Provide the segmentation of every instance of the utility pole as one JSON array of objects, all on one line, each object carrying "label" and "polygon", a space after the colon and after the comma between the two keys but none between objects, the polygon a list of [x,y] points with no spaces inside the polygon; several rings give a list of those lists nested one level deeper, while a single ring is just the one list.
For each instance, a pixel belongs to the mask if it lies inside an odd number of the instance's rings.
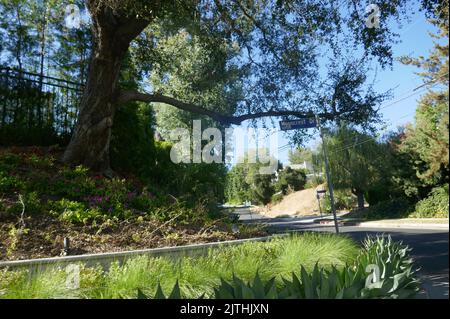
[{"label": "utility pole", "polygon": [[320,135],[322,142],[322,146],[325,163],[325,167],[327,179],[327,183],[329,188],[330,199],[331,203],[331,208],[334,220],[335,228],[337,235],[339,232],[339,228],[336,214],[334,197],[333,188],[330,171],[329,170],[329,164],[327,154],[325,141],[324,140],[322,128],[320,123],[320,119],[318,115],[316,115],[316,119],[317,125],[319,129]]}]

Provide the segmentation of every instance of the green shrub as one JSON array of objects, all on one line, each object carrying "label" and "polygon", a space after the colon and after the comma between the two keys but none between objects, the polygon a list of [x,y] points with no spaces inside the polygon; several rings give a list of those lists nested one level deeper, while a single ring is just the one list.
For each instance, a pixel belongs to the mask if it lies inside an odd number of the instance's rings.
[{"label": "green shrub", "polygon": [[152,177],[155,171],[155,145],[154,143],[152,123],[154,123],[151,106],[140,103],[129,103],[119,108],[116,114],[112,130],[111,147],[111,164],[113,169],[137,174],[147,181]]},{"label": "green shrub", "polygon": [[387,185],[376,185],[372,187],[365,193],[365,199],[370,206],[376,205],[377,204],[389,198],[392,192],[392,187],[387,187]]},{"label": "green shrub", "polygon": [[7,297],[8,297],[8,294],[14,293],[14,291],[10,291],[16,287],[20,287],[21,283],[25,282],[26,278],[28,274],[28,271],[24,270],[12,271],[7,268],[2,268],[4,269],[0,269],[0,298]]},{"label": "green shrub", "polygon": [[409,256],[410,249],[400,243],[392,241],[391,237],[376,236],[378,237],[367,237],[363,244],[363,248],[357,258],[353,267],[349,266],[338,269],[334,266],[329,270],[321,268],[316,264],[313,270],[309,273],[302,265],[299,276],[293,272],[292,281],[284,280],[285,288],[279,294],[280,298],[320,299],[327,298],[339,299],[344,298],[358,299],[363,298],[413,298],[419,290],[419,283],[415,278],[416,271],[413,267],[413,263]]},{"label": "green shrub", "polygon": [[265,174],[256,174],[254,178],[253,184],[251,190],[252,198],[256,203],[261,204],[266,204],[270,202],[271,197],[274,192],[274,189],[271,182],[272,176]]},{"label": "green shrub", "polygon": [[395,198],[380,202],[374,206],[370,206],[363,211],[358,213],[358,217],[369,219],[382,219],[403,218],[408,216],[413,208],[410,202],[405,198]]},{"label": "green shrub", "polygon": [[279,177],[275,187],[277,191],[281,191],[285,195],[290,188],[292,191],[298,191],[304,189],[306,181],[306,174],[304,170],[295,170],[289,167],[279,172]]},{"label": "green shrub", "polygon": [[0,172],[0,193],[6,193],[23,190],[25,184],[16,176],[6,173]]},{"label": "green shrub", "polygon": [[445,186],[439,187],[434,188],[430,193],[428,197],[420,201],[416,204],[414,212],[409,215],[409,217],[424,218],[448,218],[449,214],[449,187],[447,183]]},{"label": "green shrub", "polygon": [[312,188],[316,188],[316,187],[325,183],[325,179],[321,176],[312,176],[312,177],[308,179],[304,187],[306,189]]},{"label": "green shrub", "polygon": [[19,200],[13,205],[9,207],[7,211],[7,215],[13,216],[17,216],[21,214],[23,209],[25,215],[33,215],[38,214],[42,212],[44,208],[41,202],[37,192],[32,192],[26,194],[22,196],[23,203]]},{"label": "green shrub", "polygon": [[283,197],[283,194],[281,192],[274,194],[271,198],[271,202],[272,204],[276,204],[282,201]]},{"label": "green shrub", "polygon": [[[338,210],[350,210],[355,207],[356,203],[356,199],[355,198],[349,190],[335,190],[334,193],[335,204],[335,208]],[[327,212],[331,212],[331,204],[329,195],[327,193],[327,195],[321,198],[321,201],[322,209]]]},{"label": "green shrub", "polygon": [[251,196],[250,187],[246,179],[248,173],[244,164],[238,164],[233,166],[231,170],[227,173],[225,181],[225,194],[227,202],[231,204],[241,204],[247,201],[252,200]]},{"label": "green shrub", "polygon": [[84,204],[79,202],[67,200],[68,199],[62,199],[58,201],[49,202],[50,214],[58,218],[63,221],[79,224],[85,224],[90,221],[96,220],[97,218],[102,217],[102,213],[99,210],[95,209],[86,208]]},{"label": "green shrub", "polygon": [[0,173],[4,172],[6,173],[11,172],[18,167],[19,163],[21,162],[21,158],[19,155],[11,153],[3,153],[5,154],[0,154]]},{"label": "green shrub", "polygon": [[60,172],[63,177],[67,179],[73,179],[81,177],[85,177],[88,176],[89,169],[80,165],[72,169],[73,168],[66,167]]},{"label": "green shrub", "polygon": [[44,156],[40,156],[36,154],[30,154],[32,155],[28,158],[28,162],[34,167],[32,168],[43,169],[51,169],[54,165],[55,159],[54,157],[50,155]]}]

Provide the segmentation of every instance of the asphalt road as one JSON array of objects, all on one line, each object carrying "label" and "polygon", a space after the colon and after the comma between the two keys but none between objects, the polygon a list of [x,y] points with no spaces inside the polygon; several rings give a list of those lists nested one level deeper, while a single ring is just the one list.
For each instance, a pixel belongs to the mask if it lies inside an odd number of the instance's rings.
[{"label": "asphalt road", "polygon": [[[349,235],[357,241],[362,241],[367,235],[386,234],[390,234],[393,239],[401,241],[412,248],[412,256],[420,268],[420,277],[423,283],[424,292],[420,296],[424,298],[449,298],[449,234],[448,230],[417,229],[397,228],[372,228],[353,226],[340,226],[340,232]],[[290,217],[280,218],[266,218],[260,215],[252,213],[247,208],[242,208],[235,211],[240,216],[240,220],[247,223],[266,223],[269,227],[270,231],[274,233],[290,231],[314,231],[335,232],[334,225],[320,225],[312,222],[312,216],[308,217],[294,218]]]}]

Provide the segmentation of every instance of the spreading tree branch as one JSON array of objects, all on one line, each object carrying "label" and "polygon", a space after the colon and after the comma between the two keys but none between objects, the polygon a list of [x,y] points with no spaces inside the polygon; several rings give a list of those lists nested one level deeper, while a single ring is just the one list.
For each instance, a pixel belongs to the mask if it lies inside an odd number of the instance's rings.
[{"label": "spreading tree branch", "polygon": [[[194,104],[181,101],[172,97],[166,96],[159,93],[140,93],[142,92],[128,90],[120,92],[117,102],[120,105],[129,102],[137,101],[149,103],[162,103],[170,105],[182,110],[202,115],[205,115],[223,124],[233,124],[238,125],[247,120],[267,117],[271,117],[294,116],[298,118],[308,118],[316,116],[312,111],[307,112],[303,112],[291,110],[270,110],[234,116],[226,115],[220,113]],[[317,114],[323,119],[333,120],[338,114],[326,113]]]}]

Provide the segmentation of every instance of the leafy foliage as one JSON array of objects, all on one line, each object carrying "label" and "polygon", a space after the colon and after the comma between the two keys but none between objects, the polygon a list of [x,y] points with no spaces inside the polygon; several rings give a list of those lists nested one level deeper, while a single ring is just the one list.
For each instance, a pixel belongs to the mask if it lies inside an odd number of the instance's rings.
[{"label": "leafy foliage", "polygon": [[111,150],[111,164],[114,169],[136,174],[147,180],[151,178],[152,174],[155,169],[156,146],[153,139],[153,132],[152,125],[154,121],[150,107],[145,105],[137,104],[131,104],[122,107],[118,110],[112,131]]},{"label": "leafy foliage", "polygon": [[331,173],[333,177],[333,183],[337,189],[349,189],[356,195],[362,197],[364,193],[370,189],[380,178],[381,172],[387,168],[382,168],[387,162],[383,161],[383,155],[386,153],[382,145],[378,144],[374,137],[360,133],[357,130],[342,126],[334,132],[334,133],[326,142],[329,149],[330,165]]},{"label": "leafy foliage", "polygon": [[[348,190],[344,189],[338,189],[340,190],[335,190],[334,194],[335,204],[336,209],[341,210],[349,210],[353,209],[356,205],[356,199],[354,195]],[[321,205],[323,210],[327,212],[331,212],[331,204],[329,195],[327,193],[327,195],[321,198]]]},{"label": "leafy foliage", "polygon": [[313,163],[313,151],[307,148],[298,148],[294,150],[289,150],[288,155],[289,162],[292,164],[302,164],[305,162]]},{"label": "leafy foliage", "polygon": [[408,216],[410,217],[435,218],[449,218],[449,188],[447,184],[442,187],[437,187],[433,189],[428,197],[418,202],[415,206],[415,211]]},{"label": "leafy foliage", "polygon": [[[408,186],[413,185],[413,194],[420,199],[424,197],[432,187],[448,184],[449,168],[449,116],[448,105],[449,99],[448,94],[448,77],[449,71],[448,56],[449,52],[448,35],[449,30],[448,19],[448,1],[424,1],[423,5],[426,9],[431,23],[438,29],[438,33],[430,35],[435,39],[434,48],[428,57],[413,58],[407,59],[409,63],[421,69],[420,74],[426,82],[431,82],[435,88],[426,93],[420,100],[416,111],[415,124],[407,127],[399,144],[399,153],[408,158],[415,173],[404,181],[405,188],[409,191]],[[425,185],[429,187],[425,192],[419,192],[417,184]]]},{"label": "leafy foliage", "polygon": [[404,197],[400,197],[382,201],[372,206],[370,206],[363,211],[358,212],[358,214],[354,216],[358,218],[373,219],[379,219],[404,218],[408,217],[413,210],[413,206],[410,200]]},{"label": "leafy foliage", "polygon": [[249,201],[260,204],[267,204],[270,200],[272,195],[274,194],[275,188],[273,183],[275,170],[281,168],[280,163],[274,158],[269,158],[270,163],[278,163],[277,168],[270,167],[274,172],[266,172],[261,170],[262,168],[269,169],[269,163],[263,163],[257,155],[262,156],[267,156],[269,152],[267,149],[260,149],[257,151],[251,148],[243,158],[239,159],[238,163],[231,168],[227,175],[225,185],[225,193],[227,201],[233,203],[243,203],[241,202]]},{"label": "leafy foliage", "polygon": [[304,170],[295,170],[289,167],[279,172],[278,180],[276,184],[276,190],[280,191],[285,195],[289,190],[294,191],[298,191],[304,189],[306,182],[306,174]]},{"label": "leafy foliage", "polygon": [[265,204],[269,203],[272,196],[274,192],[272,182],[272,176],[265,174],[257,174],[253,177],[253,181],[251,185],[251,195],[254,200],[258,203]]},{"label": "leafy foliage", "polygon": [[448,181],[448,160],[449,156],[448,151],[449,146],[448,127],[448,90],[445,92],[439,92],[429,93],[422,98],[416,112],[416,120],[415,127],[410,126],[406,128],[406,133],[401,145],[400,152],[411,154],[414,159],[414,168],[419,179],[422,183],[429,185],[437,185]]},{"label": "leafy foliage", "polygon": [[[212,176],[207,170],[199,171],[195,174],[188,175],[188,171],[179,170],[172,173],[174,180],[183,176],[190,181],[189,188],[185,181],[177,190],[181,194],[190,192],[192,197],[184,197],[179,199],[162,191],[157,187],[150,188],[141,181],[131,176],[108,178],[93,174],[86,167],[80,166],[72,168],[56,162],[57,151],[45,151],[41,147],[34,150],[22,151],[6,151],[0,153],[0,195],[7,198],[13,198],[14,202],[6,202],[2,217],[18,216],[22,210],[22,204],[18,202],[15,193],[22,194],[25,207],[26,215],[48,214],[61,220],[77,224],[86,224],[133,219],[141,217],[163,221],[168,221],[176,218],[177,223],[183,223],[208,220],[217,217],[216,201],[214,196],[201,199],[201,195],[208,196],[207,189],[196,190],[196,185],[206,181]],[[209,183],[220,181],[218,178]],[[205,183],[204,187],[212,187]]]},{"label": "leafy foliage", "polygon": [[378,236],[376,237],[367,237],[363,244],[363,251],[357,259],[356,264],[360,271],[367,271],[367,267],[372,264],[377,265],[380,270],[380,276],[376,282],[371,282],[363,293],[363,296],[380,298],[385,296],[392,298],[408,298],[413,296],[419,291],[419,282],[414,277],[417,271],[414,267],[413,261],[409,255],[411,249],[400,242],[394,242],[390,236]]}]

